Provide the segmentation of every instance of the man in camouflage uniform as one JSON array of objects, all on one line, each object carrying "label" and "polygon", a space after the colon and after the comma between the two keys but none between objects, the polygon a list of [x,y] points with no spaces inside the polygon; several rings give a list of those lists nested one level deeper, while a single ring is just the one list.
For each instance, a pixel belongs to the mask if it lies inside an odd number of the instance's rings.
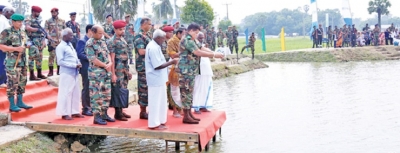
[{"label": "man in camouflage uniform", "polygon": [[130,24],[130,19],[131,15],[130,14],[126,14],[128,15],[125,15],[125,20],[126,24],[125,29],[124,38],[128,45],[129,64],[133,64],[133,49],[134,45],[133,47],[134,31],[134,26],[131,22]]},{"label": "man in camouflage uniform", "polygon": [[151,21],[149,18],[142,18],[140,25],[141,25],[140,30],[134,39],[135,54],[136,62],[135,60],[136,66],[137,75],[138,97],[139,97],[138,102],[140,106],[140,119],[148,119],[148,115],[146,111],[146,107],[148,106],[148,89],[146,80],[145,65],[145,54],[146,50],[145,49],[147,45],[152,39],[151,39],[149,31],[152,26]]},{"label": "man in camouflage uniform", "polygon": [[71,20],[67,22],[66,23],[66,27],[71,28],[73,32],[74,38],[71,42],[74,48],[76,49],[76,47],[77,43],[80,38],[80,27],[79,23],[78,23],[75,21],[76,17],[76,12],[72,12],[68,15],[70,15]]},{"label": "man in camouflage uniform", "polygon": [[[45,28],[46,32],[50,35],[53,41],[49,41],[48,50],[50,55],[48,60],[49,72],[48,77],[53,76],[53,68],[56,56],[55,49],[59,43],[60,43],[62,38],[61,33],[62,30],[66,28],[65,24],[65,20],[62,19],[58,17],[59,11],[58,13],[58,8],[55,8],[51,9],[52,18],[48,19],[45,24]],[[59,66],[57,66],[57,73],[59,76]]]},{"label": "man in camouflage uniform", "polygon": [[196,41],[197,36],[200,30],[199,25],[195,24],[190,24],[187,29],[188,32],[185,37],[181,39],[179,51],[180,52],[179,57],[180,55],[177,72],[180,73],[179,79],[179,83],[182,103],[184,112],[183,123],[188,124],[199,124],[200,119],[195,118],[191,112],[191,109],[193,101],[193,94],[194,82],[195,78],[199,73],[200,55],[203,55],[200,57],[208,57],[213,58],[211,57],[224,58],[224,54],[213,52],[208,49],[207,50],[203,47]]},{"label": "man in camouflage uniform", "polygon": [[107,48],[107,45],[104,39],[102,39],[104,30],[101,26],[97,25],[92,27],[93,37],[86,42],[85,51],[87,55],[90,65],[88,69],[89,76],[88,77],[89,81],[89,85],[90,97],[92,111],[94,115],[94,124],[105,125],[109,122],[115,122],[115,120],[109,117],[107,113],[108,108],[110,104],[111,96],[111,72],[113,64]]},{"label": "man in camouflage uniform", "polygon": [[212,30],[207,27],[206,32],[207,33],[203,33],[206,35],[206,42],[208,45],[210,49],[214,51],[215,49],[215,47],[214,49],[212,44],[213,42],[213,37],[214,39],[213,34],[213,30]]},{"label": "man in camouflage uniform", "polygon": [[[25,48],[26,42],[28,38],[25,33],[25,31],[21,30],[23,19],[24,21],[24,16],[17,14],[13,14],[11,17],[12,22],[12,26],[3,30],[0,36],[0,50],[6,53],[6,59],[5,64],[8,83],[7,81],[7,94],[10,105],[9,108],[10,112],[18,112],[22,109],[19,108],[29,109],[33,107],[26,105],[23,101],[23,93],[25,93],[25,88],[27,81],[27,68]],[[15,94],[17,94],[17,103],[15,104],[14,98]]]},{"label": "man in camouflage uniform", "polygon": [[104,32],[104,37],[106,41],[111,38],[114,34],[113,19],[111,15],[107,15],[106,18],[106,24],[105,22],[102,26],[104,30],[105,34]]},{"label": "man in camouflage uniform", "polygon": [[328,26],[328,29],[326,34],[328,37],[328,45],[330,48],[333,44],[332,45],[333,41],[333,34],[332,27],[330,26]]},{"label": "man in camouflage uniform", "polygon": [[174,28],[171,26],[166,26],[161,30],[164,31],[166,34],[166,38],[164,42],[161,46],[161,49],[166,61],[169,61],[170,59],[170,57],[167,51],[168,42],[173,36]]},{"label": "man in camouflage uniform", "polygon": [[[236,28],[236,26],[233,26],[232,35],[232,50],[234,46],[235,47],[236,53],[237,55],[238,53],[238,49],[239,51],[238,46],[238,39],[239,33]],[[233,50],[230,51],[233,53]]]},{"label": "man in camouflage uniform", "polygon": [[[111,54],[111,59],[114,64],[112,68],[111,76],[112,86],[119,88],[123,88],[127,90],[128,82],[132,77],[132,75],[129,71],[129,66],[128,62],[129,56],[129,52],[130,46],[129,48],[128,43],[123,36],[127,23],[121,20],[116,20],[113,24],[115,35],[108,41],[107,46]],[[115,114],[114,118],[121,121],[127,121],[131,116],[123,112],[121,107],[117,104],[118,105],[112,105],[115,109]],[[112,91],[115,92],[119,92],[117,91]]]},{"label": "man in camouflage uniform", "polygon": [[[29,80],[32,81],[43,79],[47,79],[46,78],[42,73],[43,50],[46,46],[45,41],[45,36],[44,32],[39,29],[41,21],[40,14],[42,10],[40,7],[36,6],[32,6],[32,13],[25,21],[25,29],[27,32],[27,36],[29,37],[31,45],[29,48],[29,59],[28,61],[29,65],[29,69],[30,75]],[[37,78],[34,74],[34,66],[36,62],[37,76]],[[51,40],[49,36],[47,34],[47,39]]]},{"label": "man in camouflage uniform", "polygon": [[213,26],[211,32],[212,30],[212,37],[211,35],[212,39],[211,37],[212,41],[211,46],[213,51],[215,51],[216,47],[216,42],[217,34],[214,27]]},{"label": "man in camouflage uniform", "polygon": [[232,53],[233,51],[233,38],[232,27],[230,26],[229,25],[228,29],[225,34],[227,38],[227,45]]},{"label": "man in camouflage uniform", "polygon": [[219,30],[217,34],[218,46],[219,47],[224,47],[223,39],[226,38],[225,34],[223,33],[221,28],[219,28]]},{"label": "man in camouflage uniform", "polygon": [[245,49],[250,47],[252,52],[252,59],[254,59],[254,54],[255,50],[254,45],[256,40],[254,32],[253,32],[250,37],[249,40],[249,44],[248,45],[243,47],[241,53],[242,55],[244,50]]},{"label": "man in camouflage uniform", "polygon": [[379,46],[379,36],[381,32],[380,27],[379,29],[379,24],[376,24],[374,29],[373,30],[374,40],[374,44],[375,46]]},{"label": "man in camouflage uniform", "polygon": [[342,32],[342,36],[343,42],[342,43],[342,47],[345,47],[346,43],[347,45],[346,40],[348,36],[348,31],[346,25],[346,23],[343,27]]}]

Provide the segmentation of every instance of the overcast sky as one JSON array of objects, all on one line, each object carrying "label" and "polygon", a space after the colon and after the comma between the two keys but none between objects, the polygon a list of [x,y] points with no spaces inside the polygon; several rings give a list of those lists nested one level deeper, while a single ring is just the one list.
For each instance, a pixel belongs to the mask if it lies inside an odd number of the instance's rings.
[{"label": "overcast sky", "polygon": [[[226,16],[226,7],[225,3],[232,4],[229,7],[229,18],[232,22],[236,24],[240,23],[243,18],[249,15],[259,12],[279,11],[284,8],[295,9],[299,7],[310,3],[310,0],[278,0],[274,1],[270,0],[205,0],[211,5],[218,16],[216,17],[221,19]],[[43,11],[41,14],[44,19],[51,18],[50,9],[54,7],[58,7],[60,11],[60,17],[64,19],[69,20],[69,13],[74,11],[83,13],[83,6],[88,0],[21,0],[28,2],[29,5],[38,5],[42,7]],[[368,14],[367,9],[369,0],[350,0],[350,5],[352,13],[354,13],[354,17],[360,17],[364,19],[373,16]],[[334,9],[336,8],[340,9],[342,4],[342,0],[317,0],[317,4],[320,9]],[[399,8],[400,4],[400,0],[389,0],[393,4],[389,11],[395,16],[400,16],[400,9],[394,9]],[[148,0],[145,7],[147,11],[151,13],[151,3],[154,2],[159,3],[159,0]],[[178,6],[184,6],[184,0],[177,0]],[[8,4],[7,0],[0,0],[0,4]],[[79,19],[83,16],[78,16]]]}]

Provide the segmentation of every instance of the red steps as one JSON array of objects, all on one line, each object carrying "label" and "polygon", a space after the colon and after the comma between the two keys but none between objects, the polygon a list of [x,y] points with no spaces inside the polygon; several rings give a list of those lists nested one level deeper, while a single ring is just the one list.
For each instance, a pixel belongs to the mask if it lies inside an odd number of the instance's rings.
[{"label": "red steps", "polygon": [[[23,97],[23,101],[28,105],[33,106],[33,108],[28,110],[23,109],[22,108],[20,112],[15,112],[11,113],[11,116],[13,120],[24,117],[30,116],[30,115],[42,112],[49,110],[53,110],[56,106],[57,103],[58,89],[59,88],[48,85],[47,80],[40,80],[42,81],[30,82],[28,83],[26,87],[25,93]],[[6,94],[6,90],[7,89],[4,88],[0,89],[0,112],[6,113],[10,113],[9,110],[9,102]],[[17,99],[15,99],[16,103]]]}]

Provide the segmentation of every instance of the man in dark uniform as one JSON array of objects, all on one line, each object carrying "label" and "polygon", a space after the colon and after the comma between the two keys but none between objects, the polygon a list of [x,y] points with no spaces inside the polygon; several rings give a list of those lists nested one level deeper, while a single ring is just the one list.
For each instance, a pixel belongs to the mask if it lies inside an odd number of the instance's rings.
[{"label": "man in dark uniform", "polygon": [[76,17],[76,12],[72,12],[68,15],[70,15],[71,20],[67,22],[66,21],[66,26],[71,29],[72,29],[74,37],[72,41],[71,42],[74,48],[76,49],[76,47],[77,43],[80,38],[80,27],[79,23],[78,23],[75,21]]},{"label": "man in dark uniform", "polygon": [[137,34],[134,39],[135,54],[136,62],[135,60],[136,66],[137,75],[138,97],[139,97],[138,102],[140,106],[140,119],[148,119],[148,115],[146,111],[146,109],[148,105],[148,89],[146,80],[145,65],[145,56],[146,50],[145,50],[148,43],[152,40],[150,36],[149,30],[150,30],[152,26],[151,21],[149,18],[142,18],[141,22],[140,23],[141,25],[140,30]]},{"label": "man in dark uniform", "polygon": [[255,36],[254,32],[252,32],[251,36],[249,38],[249,44],[243,47],[241,51],[241,54],[243,54],[244,49],[249,48],[251,48],[252,58],[253,59],[254,59],[255,49],[254,47],[256,39]]},{"label": "man in dark uniform", "polygon": [[313,37],[313,47],[311,48],[318,48],[318,29],[317,31],[316,26],[313,26],[312,39]]},{"label": "man in dark uniform", "polygon": [[321,24],[319,24],[319,28],[317,29],[318,41],[318,47],[316,48],[321,47],[322,47],[322,43],[323,33],[323,28]]},{"label": "man in dark uniform", "polygon": [[357,29],[356,29],[354,24],[352,25],[351,34],[351,41],[352,47],[355,47],[356,46],[357,34]]},{"label": "man in dark uniform", "polygon": [[[236,26],[233,26],[232,35],[232,40],[233,38],[232,45],[232,49],[235,48],[236,52],[237,55],[238,53],[238,36],[239,34],[236,28]],[[233,53],[233,49],[231,52]]]}]

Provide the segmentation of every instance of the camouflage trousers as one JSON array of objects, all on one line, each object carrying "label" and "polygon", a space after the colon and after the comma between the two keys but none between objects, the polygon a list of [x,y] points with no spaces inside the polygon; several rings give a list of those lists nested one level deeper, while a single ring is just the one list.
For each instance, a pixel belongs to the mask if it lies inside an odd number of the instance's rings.
[{"label": "camouflage trousers", "polygon": [[89,67],[89,77],[88,75],[89,83],[90,100],[93,113],[99,113],[99,111],[102,116],[104,112],[105,111],[101,111],[108,109],[110,103],[111,97],[111,81],[110,72],[105,72],[107,71],[103,69],[99,69],[91,70]]},{"label": "camouflage trousers", "polygon": [[216,43],[217,42],[213,41],[211,43],[211,50],[214,51],[216,50]]},{"label": "camouflage trousers", "polygon": [[145,72],[136,72],[138,73],[137,78],[138,98],[138,102],[140,106],[148,106],[148,88],[146,79],[146,75]]},{"label": "camouflage trousers", "polygon": [[233,54],[234,49],[233,51],[234,47],[236,51],[236,54],[238,54],[238,50],[239,50],[238,46],[238,42],[236,41],[234,41],[230,43],[229,46],[230,49]]},{"label": "camouflage trousers", "polygon": [[224,47],[223,41],[222,40],[218,40],[218,47]]},{"label": "camouflage trousers", "polygon": [[127,45],[129,46],[128,49],[128,55],[129,59],[133,59],[133,45]]},{"label": "camouflage trousers", "polygon": [[13,96],[17,93],[17,95],[25,93],[25,89],[27,82],[27,67],[25,66],[19,67],[21,66],[19,66],[14,69],[14,66],[8,66],[6,67],[7,79],[7,93],[8,97]]},{"label": "camouflage trousers", "polygon": [[51,45],[48,45],[49,57],[48,61],[48,65],[49,67],[53,67],[54,65],[55,62],[57,66],[56,56],[56,52],[55,50],[57,46],[59,43],[51,43]]},{"label": "camouflage trousers", "polygon": [[34,69],[35,61],[36,63],[36,69],[41,69],[42,67],[42,62],[43,56],[42,49],[39,49],[43,47],[44,47],[42,43],[43,38],[33,38],[32,42],[32,46],[30,46],[29,51],[29,58],[28,60],[29,70],[33,71]]},{"label": "camouflage trousers", "polygon": [[120,88],[124,88],[126,89],[128,85],[128,73],[130,73],[129,70],[129,66],[127,62],[125,63],[117,62],[117,63],[115,67],[115,73],[117,78],[116,83],[115,82],[116,87]]},{"label": "camouflage trousers", "polygon": [[191,109],[191,107],[193,103],[193,91],[194,87],[195,75],[193,75],[181,74],[179,77],[179,82],[180,90],[182,105],[183,109]]}]

